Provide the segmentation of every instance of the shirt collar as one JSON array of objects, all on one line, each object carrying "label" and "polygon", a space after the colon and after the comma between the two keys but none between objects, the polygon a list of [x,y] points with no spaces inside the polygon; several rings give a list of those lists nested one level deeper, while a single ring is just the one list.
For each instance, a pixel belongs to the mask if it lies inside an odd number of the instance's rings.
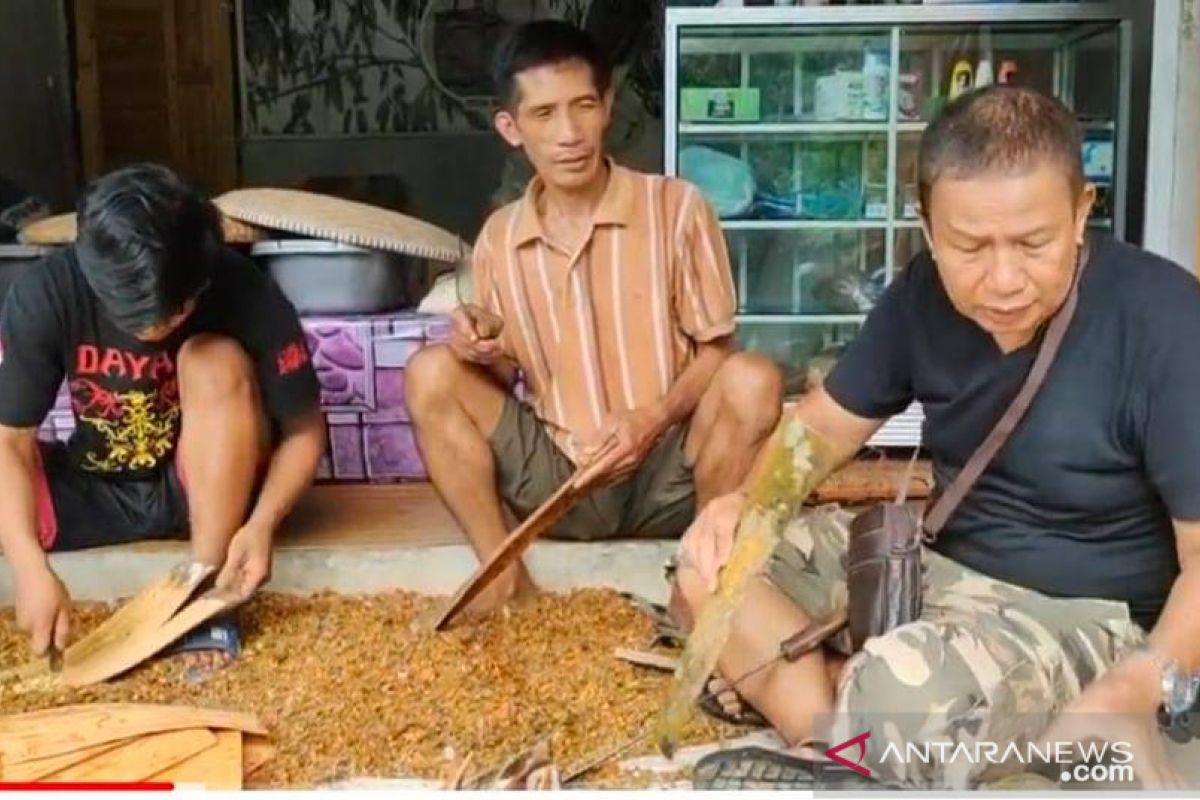
[{"label": "shirt collar", "polygon": [[[632,176],[628,170],[615,163],[611,157],[605,157],[610,170],[608,185],[593,215],[593,225],[628,225],[633,214],[634,198]],[[514,244],[519,247],[538,239],[547,240],[537,209],[537,200],[544,187],[542,178],[535,176],[530,182],[517,208],[518,219],[514,232]]]}]

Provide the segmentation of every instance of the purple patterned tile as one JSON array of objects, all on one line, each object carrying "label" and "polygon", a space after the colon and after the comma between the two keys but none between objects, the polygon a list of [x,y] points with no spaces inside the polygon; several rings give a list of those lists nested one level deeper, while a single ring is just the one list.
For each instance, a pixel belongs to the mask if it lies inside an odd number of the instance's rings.
[{"label": "purple patterned tile", "polygon": [[406,479],[423,480],[428,477],[416,446],[411,426],[401,423],[368,425],[366,429],[367,453],[367,472],[372,480],[387,479]]},{"label": "purple patterned tile", "polygon": [[362,320],[331,318],[311,318],[304,321],[309,347],[321,387],[321,404],[326,409],[349,410],[365,410],[374,408],[374,384],[370,377],[373,366],[369,335],[370,323]]},{"label": "purple patterned tile", "polygon": [[405,382],[403,369],[384,368],[376,368],[376,391],[377,411],[382,412],[398,412],[401,420],[407,421],[409,417],[405,400]]},{"label": "purple patterned tile", "polygon": [[330,425],[330,442],[333,477],[340,480],[360,480],[366,477],[361,427],[357,424],[351,425]]}]

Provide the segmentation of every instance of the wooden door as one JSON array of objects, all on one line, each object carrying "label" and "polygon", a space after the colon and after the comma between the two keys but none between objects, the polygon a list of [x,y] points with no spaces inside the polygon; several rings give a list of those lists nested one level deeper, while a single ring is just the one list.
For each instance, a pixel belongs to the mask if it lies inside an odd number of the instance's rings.
[{"label": "wooden door", "polygon": [[234,88],[230,24],[231,4],[210,0],[74,0],[77,61],[77,92],[84,172],[88,179],[131,162],[146,161],[162,162],[211,192],[224,191],[236,184],[236,144],[234,136]]}]

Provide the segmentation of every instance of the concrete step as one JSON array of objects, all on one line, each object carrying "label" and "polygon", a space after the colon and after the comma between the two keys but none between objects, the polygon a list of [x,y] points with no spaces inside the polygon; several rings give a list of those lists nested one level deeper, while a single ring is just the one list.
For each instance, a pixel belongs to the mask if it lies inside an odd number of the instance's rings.
[{"label": "concrete step", "polygon": [[[432,594],[451,594],[479,564],[457,525],[428,484],[324,486],[315,487],[280,531],[273,574],[268,590],[300,594],[329,590],[347,594],[368,594],[397,589]],[[585,586],[599,586],[634,592],[662,603],[667,595],[661,567],[676,548],[675,542],[641,541],[589,542],[537,542],[526,559],[536,581],[547,590],[562,590]],[[187,556],[188,547],[185,541],[157,541],[52,555],[50,561],[77,600],[107,601],[131,595]],[[0,572],[0,604],[12,602],[12,575],[7,569]]]}]

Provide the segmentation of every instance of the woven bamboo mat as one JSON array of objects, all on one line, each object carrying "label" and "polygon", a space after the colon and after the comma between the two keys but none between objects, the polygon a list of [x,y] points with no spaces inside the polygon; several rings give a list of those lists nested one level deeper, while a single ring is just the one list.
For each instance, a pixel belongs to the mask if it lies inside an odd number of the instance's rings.
[{"label": "woven bamboo mat", "polygon": [[223,213],[235,219],[272,229],[374,249],[390,251],[421,258],[453,263],[463,258],[470,248],[455,235],[424,221],[393,211],[336,197],[290,189],[259,188],[233,190],[213,200]]}]

